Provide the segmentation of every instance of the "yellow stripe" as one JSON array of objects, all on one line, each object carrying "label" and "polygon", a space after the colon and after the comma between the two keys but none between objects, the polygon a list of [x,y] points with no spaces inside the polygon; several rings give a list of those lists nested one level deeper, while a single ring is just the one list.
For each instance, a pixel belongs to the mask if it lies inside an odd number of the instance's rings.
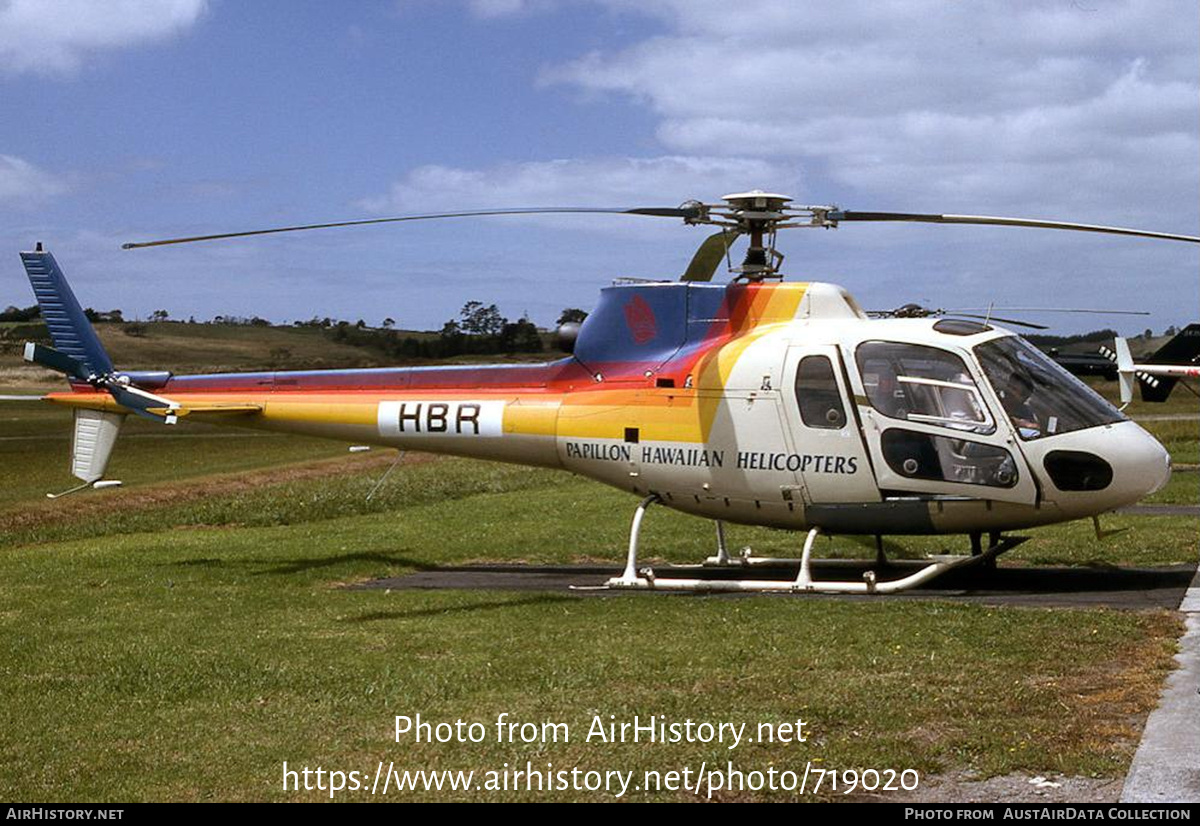
[{"label": "yellow stripe", "polygon": [[504,433],[544,436],[554,436],[556,432],[556,422],[558,417],[560,402],[559,398],[549,399],[538,398],[533,400],[519,399],[505,406],[503,427]]},{"label": "yellow stripe", "polygon": [[654,441],[703,442],[700,395],[692,391],[676,391],[669,394],[662,391],[625,391],[590,393],[587,404],[564,403],[558,416],[558,433],[562,438],[624,439],[626,428],[635,427],[639,429],[639,438]]}]

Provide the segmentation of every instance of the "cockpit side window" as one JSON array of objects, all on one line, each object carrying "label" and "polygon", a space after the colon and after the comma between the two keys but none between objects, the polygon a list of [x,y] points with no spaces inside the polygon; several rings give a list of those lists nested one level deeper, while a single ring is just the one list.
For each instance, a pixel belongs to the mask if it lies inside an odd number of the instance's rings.
[{"label": "cockpit side window", "polygon": [[795,393],[803,422],[807,427],[825,429],[841,429],[847,421],[841,395],[830,359],[824,355],[805,356],[798,365],[795,383]]},{"label": "cockpit side window", "polygon": [[984,372],[1022,439],[1029,440],[1125,420],[1124,415],[1096,393],[1040,351],[1017,336],[1011,336],[987,342],[976,347],[975,351]]},{"label": "cockpit side window", "polygon": [[891,418],[981,434],[994,433],[995,425],[972,377],[960,357],[948,351],[921,345],[871,340],[860,345],[856,352],[857,364],[871,405],[880,413]]}]

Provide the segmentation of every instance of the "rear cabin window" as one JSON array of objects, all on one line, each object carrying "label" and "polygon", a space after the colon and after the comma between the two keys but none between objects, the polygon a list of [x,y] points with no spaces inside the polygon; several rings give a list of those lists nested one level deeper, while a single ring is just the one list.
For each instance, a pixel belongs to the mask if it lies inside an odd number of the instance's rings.
[{"label": "rear cabin window", "polygon": [[801,360],[796,372],[795,392],[803,423],[808,427],[826,429],[841,429],[846,423],[847,419],[831,361],[827,356],[806,356]]}]

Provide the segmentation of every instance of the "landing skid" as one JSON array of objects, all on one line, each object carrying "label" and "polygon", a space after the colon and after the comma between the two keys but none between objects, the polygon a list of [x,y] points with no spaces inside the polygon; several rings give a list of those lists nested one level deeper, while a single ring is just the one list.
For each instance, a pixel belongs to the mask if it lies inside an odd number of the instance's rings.
[{"label": "landing skid", "polygon": [[[929,557],[930,562],[915,573],[893,580],[879,581],[873,569],[864,573],[861,581],[815,580],[812,576],[812,548],[820,529],[814,528],[809,531],[804,544],[798,572],[794,580],[689,578],[657,576],[651,568],[637,569],[637,555],[642,521],[649,506],[660,501],[658,495],[651,495],[640,503],[633,518],[626,566],[621,576],[610,579],[604,586],[609,589],[630,590],[685,591],[706,593],[719,592],[759,592],[879,594],[898,593],[921,585],[952,570],[972,564],[992,564],[997,556],[1025,541],[1023,537],[1002,537],[997,534],[990,536],[989,548],[966,556]],[[731,557],[727,551],[723,522],[717,521],[718,554],[705,560],[704,566],[726,569],[738,567],[773,566],[796,563],[794,559],[753,557],[746,548],[739,557]],[[884,562],[881,551],[879,561]]]}]

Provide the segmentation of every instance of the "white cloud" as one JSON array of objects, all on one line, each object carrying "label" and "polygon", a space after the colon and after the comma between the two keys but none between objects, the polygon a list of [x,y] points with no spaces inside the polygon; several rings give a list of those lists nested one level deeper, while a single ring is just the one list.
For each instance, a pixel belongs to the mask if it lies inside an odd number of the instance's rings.
[{"label": "white cloud", "polygon": [[15,72],[61,74],[76,71],[88,54],[168,38],[186,30],[197,21],[205,9],[207,0],[71,0],[0,0],[0,69]]},{"label": "white cloud", "polygon": [[13,156],[0,154],[0,204],[37,204],[52,196],[65,191],[67,187],[61,179],[36,167],[28,162]]},{"label": "white cloud", "polygon": [[548,11],[556,5],[555,0],[469,0],[468,6],[472,14],[478,18],[489,19],[515,16]]},{"label": "white cloud", "polygon": [[415,169],[393,185],[387,194],[364,202],[363,207],[373,212],[413,213],[481,208],[560,206],[626,207],[647,206],[674,206],[692,198],[710,200],[725,193],[757,187],[795,185],[798,175],[796,168],[761,160],[732,157],[699,157],[667,156],[648,158],[574,159],[510,164],[484,169],[467,169],[430,165]]},{"label": "white cloud", "polygon": [[646,106],[658,116],[657,136],[669,152],[710,156],[732,155],[801,164],[826,191],[810,196],[819,200],[866,199],[889,207],[954,211],[963,207],[1049,211],[1080,220],[1112,217],[1111,205],[1145,203],[1144,221],[1167,202],[1177,206],[1181,228],[1196,220],[1196,191],[1200,181],[1198,17],[1196,4],[1148,4],[1139,2],[972,4],[927,0],[836,4],[744,1],[734,15],[719,0],[596,0],[620,13],[655,15],[667,30],[617,51],[597,51],[543,71],[542,86],[575,89],[589,97],[615,94]]}]

